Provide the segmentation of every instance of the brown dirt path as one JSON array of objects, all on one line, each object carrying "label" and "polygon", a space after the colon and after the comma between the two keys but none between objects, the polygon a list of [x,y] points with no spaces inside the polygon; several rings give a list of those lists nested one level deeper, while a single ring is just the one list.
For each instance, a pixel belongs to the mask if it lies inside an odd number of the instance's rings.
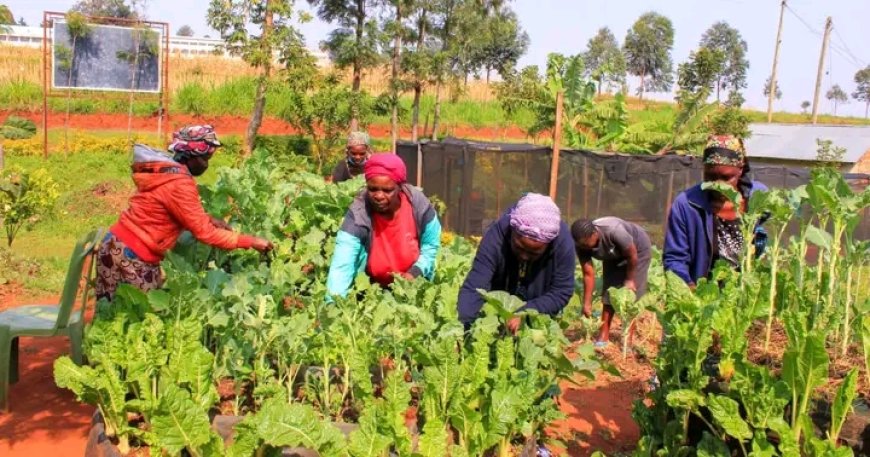
[{"label": "brown dirt path", "polygon": [[[0,413],[0,455],[7,457],[33,457],[42,456],[65,457],[79,457],[83,455],[93,407],[78,403],[72,393],[55,386],[53,378],[53,363],[56,358],[69,354],[69,344],[66,338],[22,338],[19,343],[19,381],[9,387],[9,412]],[[27,303],[54,303],[59,297],[25,297],[19,288],[4,286],[0,292],[0,311]]]}]

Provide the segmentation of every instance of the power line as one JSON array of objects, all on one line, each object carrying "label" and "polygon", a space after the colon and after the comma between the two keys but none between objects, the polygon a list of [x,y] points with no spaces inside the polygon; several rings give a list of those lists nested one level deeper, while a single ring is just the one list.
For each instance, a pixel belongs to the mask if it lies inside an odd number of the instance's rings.
[{"label": "power line", "polygon": [[835,27],[834,32],[835,36],[840,42],[845,51],[854,61],[862,66],[868,66],[863,60],[859,58],[854,54],[846,43],[846,42],[838,32]]},{"label": "power line", "polygon": [[790,6],[786,5],[786,9],[793,15],[812,33],[818,36],[822,36],[822,33],[814,28],[796,12]]}]

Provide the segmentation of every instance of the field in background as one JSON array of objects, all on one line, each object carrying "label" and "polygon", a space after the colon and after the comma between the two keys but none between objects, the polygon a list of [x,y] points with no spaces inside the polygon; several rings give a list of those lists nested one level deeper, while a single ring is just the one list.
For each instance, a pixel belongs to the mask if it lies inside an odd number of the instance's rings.
[{"label": "field in background", "polygon": [[[172,55],[170,61],[171,113],[210,116],[226,115],[248,117],[253,108],[256,72],[241,60],[197,57],[189,58]],[[511,117],[506,116],[497,101],[491,86],[482,81],[471,80],[468,84],[448,87],[445,94],[442,116],[444,125],[503,128],[514,125],[524,131],[533,121],[533,113],[522,109]],[[41,50],[0,45],[0,95],[0,110],[40,112],[42,105]],[[674,116],[676,106],[672,103],[628,98],[631,122],[666,122]],[[99,97],[75,98],[71,101],[71,112],[84,114],[105,113],[126,113],[128,109],[127,98]],[[266,111],[269,116],[280,117],[289,97],[287,89],[277,80],[270,90]],[[388,70],[384,69],[364,74],[362,85],[364,89],[374,96],[388,90]],[[434,100],[431,90],[424,93],[421,104],[421,126],[431,125]],[[156,101],[143,99],[134,103],[134,116],[152,116],[159,110]],[[789,123],[808,123],[809,116],[798,113],[779,112],[774,114],[774,122]],[[821,115],[820,122],[827,124],[870,124],[867,119]],[[411,95],[407,93],[401,100],[402,112],[401,121],[404,126],[410,126]],[[64,97],[50,98],[50,110],[58,112],[66,111],[67,102]],[[765,113],[748,110],[751,119],[756,122],[767,120]],[[372,118],[373,124],[389,124],[389,116],[385,113]],[[492,139],[501,140],[497,134]]]}]

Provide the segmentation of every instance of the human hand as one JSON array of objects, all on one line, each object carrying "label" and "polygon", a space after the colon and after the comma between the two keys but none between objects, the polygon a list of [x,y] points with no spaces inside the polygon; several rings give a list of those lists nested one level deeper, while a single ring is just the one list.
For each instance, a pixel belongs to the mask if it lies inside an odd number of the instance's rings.
[{"label": "human hand", "polygon": [[511,334],[516,335],[518,331],[521,324],[521,317],[513,317],[507,321],[506,326],[508,330]]},{"label": "human hand", "polygon": [[408,281],[414,281],[415,277],[409,273],[405,272],[398,275],[400,276],[400,277]]},{"label": "human hand", "polygon": [[637,289],[637,288],[636,284],[634,280],[626,280],[624,283],[624,287],[636,293]]},{"label": "human hand", "polygon": [[582,311],[583,316],[587,318],[591,317],[592,310],[592,306],[591,302],[587,303],[584,303]]},{"label": "human hand", "polygon": [[259,237],[255,237],[251,247],[259,252],[263,253],[271,251],[274,247],[272,243],[268,240]]}]

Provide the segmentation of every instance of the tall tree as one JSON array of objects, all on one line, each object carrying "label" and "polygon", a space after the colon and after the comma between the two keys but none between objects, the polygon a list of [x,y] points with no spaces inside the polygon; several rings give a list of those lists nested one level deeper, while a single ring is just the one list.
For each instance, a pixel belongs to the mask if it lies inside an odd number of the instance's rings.
[{"label": "tall tree", "polygon": [[[770,77],[768,77],[765,82],[763,90],[763,95],[768,98],[770,94],[770,88],[771,84]],[[782,98],[782,93],[780,84],[777,84],[776,91],[774,97],[778,100]]]},{"label": "tall tree", "polygon": [[811,104],[810,102],[805,100],[801,104],[802,113],[805,115],[809,113],[807,111],[809,107],[810,109]]},{"label": "tall tree", "polygon": [[419,135],[419,126],[420,104],[425,85],[431,82],[436,69],[440,66],[439,59],[444,55],[440,51],[439,41],[433,33],[433,19],[436,14],[437,0],[416,0],[415,7],[410,15],[413,23],[413,29],[409,41],[414,44],[408,48],[402,62],[402,70],[411,76],[411,84],[414,94],[412,108],[412,141],[417,142]]},{"label": "tall tree", "polygon": [[839,104],[846,104],[849,100],[848,96],[844,90],[837,84],[835,84],[827,91],[826,96],[828,100],[833,102],[833,113],[836,117],[837,113],[837,109]]},{"label": "tall tree", "polygon": [[747,58],[748,46],[738,30],[732,27],[726,21],[715,22],[703,35],[699,46],[723,52],[724,60],[717,74],[716,96],[717,100],[721,100],[720,92],[724,90],[739,91],[747,86],[746,80],[749,63]]},{"label": "tall tree", "polygon": [[726,57],[721,50],[703,47],[691,53],[688,61],[679,65],[678,70],[678,79],[679,91],[678,100],[688,97],[697,97],[700,102],[705,102],[714,88],[718,85],[719,72]]},{"label": "tall tree", "polygon": [[359,126],[359,108],[362,72],[375,66],[381,61],[378,51],[380,32],[374,13],[378,3],[374,0],[307,0],[310,4],[317,7],[317,14],[323,20],[337,25],[326,40],[321,43],[321,47],[329,53],[334,64],[341,69],[352,68],[352,87],[355,97],[352,108],[351,130],[357,130]]},{"label": "tall tree", "polygon": [[263,118],[266,100],[266,90],[274,65],[275,52],[281,60],[290,55],[305,51],[299,50],[304,47],[304,40],[300,33],[290,23],[293,13],[294,0],[211,0],[207,18],[209,26],[220,32],[226,48],[231,54],[239,56],[250,65],[260,70],[255,97],[254,109],[247,129],[245,141],[245,152],[250,155]]},{"label": "tall tree", "polygon": [[9,7],[5,5],[0,5],[0,25],[16,25],[15,21],[14,16]]},{"label": "tall tree", "polygon": [[602,27],[598,32],[587,44],[587,51],[582,55],[590,77],[597,81],[598,93],[600,95],[605,84],[609,86],[613,84],[622,86],[625,82],[626,68],[625,58],[614,35],[608,27]]},{"label": "tall tree", "polygon": [[649,12],[644,14],[638,19],[627,33],[624,45],[624,51],[628,71],[640,79],[639,94],[642,99],[644,92],[669,91],[673,83],[673,64],[671,54],[674,42],[674,29],[671,21],[666,17],[654,12]]},{"label": "tall tree", "polygon": [[16,25],[21,26],[27,26],[27,24],[24,18],[23,17],[19,17],[18,24]]},{"label": "tall tree", "polygon": [[194,30],[188,25],[182,25],[176,32],[176,36],[190,37],[194,36]]},{"label": "tall tree", "polygon": [[870,64],[867,67],[856,72],[854,77],[854,81],[856,84],[856,90],[852,94],[852,96],[855,100],[860,101],[865,103],[865,118],[867,118],[870,113]]},{"label": "tall tree", "polygon": [[387,5],[393,14],[386,23],[384,29],[393,40],[393,44],[390,50],[391,72],[389,91],[389,98],[392,110],[391,115],[391,139],[392,151],[395,152],[398,138],[399,111],[400,95],[404,90],[405,83],[401,77],[403,43],[409,33],[405,23],[415,5],[414,0],[387,0]]},{"label": "tall tree", "polygon": [[490,82],[491,71],[494,70],[504,77],[515,68],[517,62],[528,49],[529,41],[528,35],[522,28],[515,12],[506,5],[502,5],[485,18],[481,45],[478,48],[478,54],[476,58],[478,65],[486,71],[486,83]]},{"label": "tall tree", "polygon": [[72,7],[71,11],[81,13],[87,16],[115,18],[135,19],[137,16],[136,9],[125,0],[81,0]]}]

